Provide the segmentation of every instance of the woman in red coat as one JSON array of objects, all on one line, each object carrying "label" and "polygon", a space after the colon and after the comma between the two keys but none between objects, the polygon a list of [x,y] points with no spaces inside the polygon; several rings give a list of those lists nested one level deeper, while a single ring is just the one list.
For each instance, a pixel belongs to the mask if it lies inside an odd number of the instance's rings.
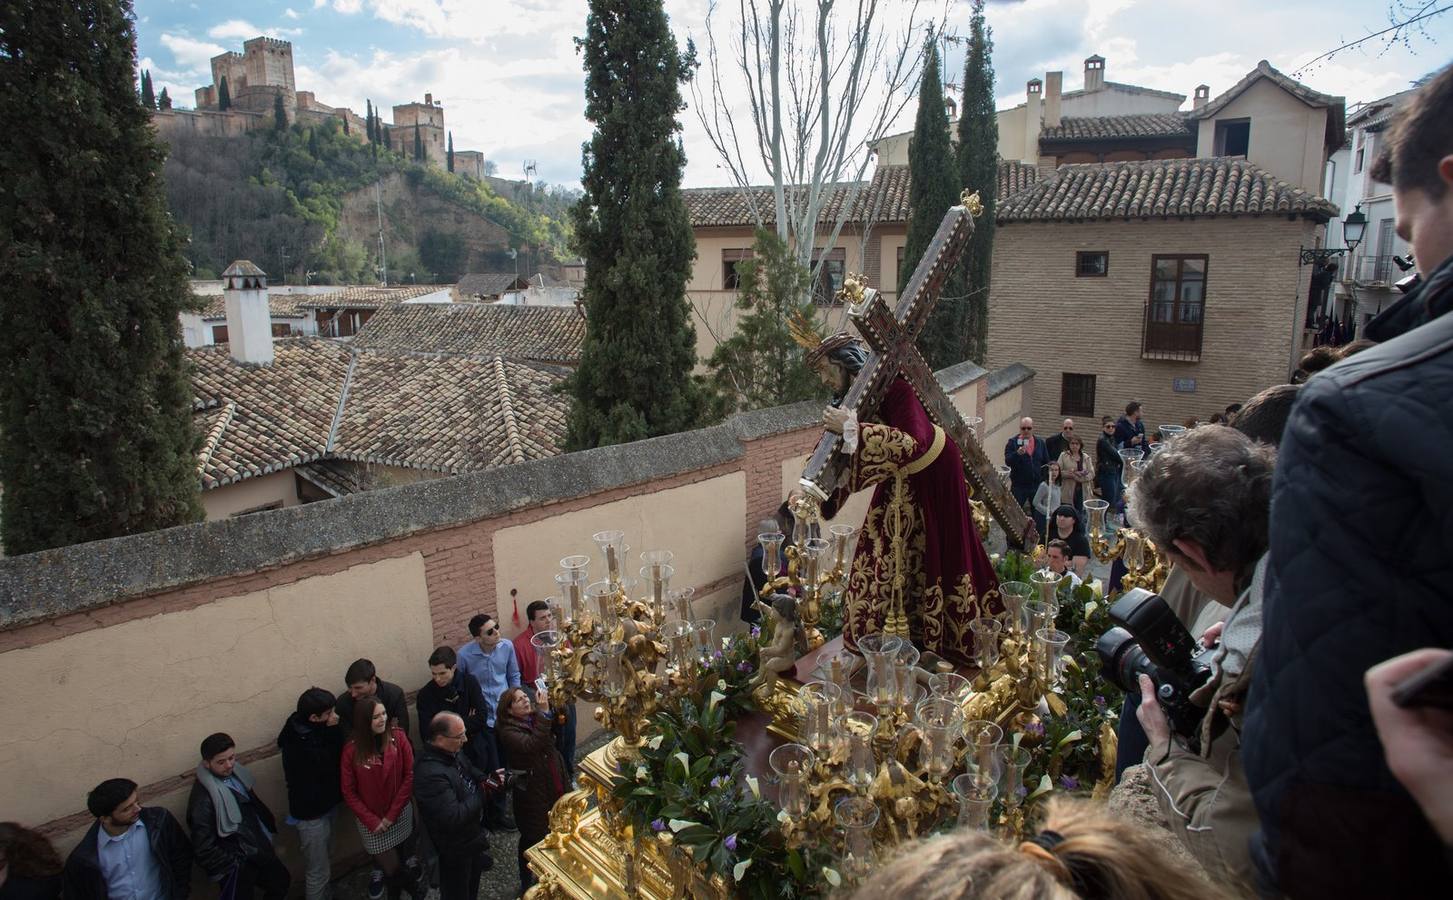
[{"label": "woman in red coat", "polygon": [[[376,696],[358,700],[354,714],[352,735],[344,749],[341,760],[341,787],[345,802],[356,817],[364,848],[373,858],[382,873],[391,900],[397,900],[405,888],[417,900],[424,896],[419,873],[410,869],[403,861],[413,856],[414,832],[411,802],[413,783],[413,752],[407,736],[389,720],[386,708]],[[376,892],[370,884],[370,895]]]}]

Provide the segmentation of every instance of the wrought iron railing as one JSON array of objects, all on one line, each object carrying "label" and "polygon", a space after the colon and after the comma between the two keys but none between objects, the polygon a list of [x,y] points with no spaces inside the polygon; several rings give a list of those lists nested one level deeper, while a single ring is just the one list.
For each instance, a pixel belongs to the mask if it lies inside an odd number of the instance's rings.
[{"label": "wrought iron railing", "polygon": [[[1147,303],[1145,307],[1143,326],[1142,357],[1148,358],[1193,361],[1201,359],[1203,324],[1199,321],[1191,323],[1166,320],[1164,304]],[[1161,314],[1157,316],[1157,305]]]}]

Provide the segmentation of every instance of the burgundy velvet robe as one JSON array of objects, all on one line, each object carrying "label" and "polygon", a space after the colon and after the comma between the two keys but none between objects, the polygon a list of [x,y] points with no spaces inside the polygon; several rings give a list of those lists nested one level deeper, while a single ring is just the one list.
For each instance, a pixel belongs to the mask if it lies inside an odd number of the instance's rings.
[{"label": "burgundy velvet robe", "polygon": [[[913,642],[919,647],[958,663],[967,663],[973,649],[969,623],[978,616],[1000,612],[997,578],[972,520],[961,452],[948,434],[938,456],[921,471],[903,476],[906,503],[899,515],[902,531],[904,589],[903,602]],[[894,380],[878,409],[877,422],[860,422],[859,446],[851,464],[846,490],[854,492],[872,486],[876,488],[859,538],[845,597],[845,643],[854,647],[859,637],[881,631],[892,601],[894,577],[893,544],[894,515],[891,506],[899,473],[930,452],[934,441],[934,425],[909,384],[900,377]]]}]

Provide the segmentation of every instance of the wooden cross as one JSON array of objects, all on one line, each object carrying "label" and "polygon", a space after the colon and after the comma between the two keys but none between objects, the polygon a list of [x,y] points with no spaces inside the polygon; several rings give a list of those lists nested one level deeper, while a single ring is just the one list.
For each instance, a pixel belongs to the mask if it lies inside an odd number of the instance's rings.
[{"label": "wooden cross", "polygon": [[[882,296],[872,288],[858,288],[862,297],[849,308],[849,316],[871,350],[840,405],[855,412],[860,420],[872,418],[894,378],[901,375],[914,391],[931,419],[947,432],[961,450],[965,475],[975,498],[984,503],[1013,546],[1023,547],[1032,523],[1015,500],[973,432],[944,391],[914,343],[974,229],[971,211],[978,209],[977,195],[964,195],[964,204],[949,209],[898,301],[896,309],[890,311]],[[831,495],[846,468],[846,459],[838,452],[843,438],[828,430],[820,440],[802,476],[800,484],[823,500]]]}]

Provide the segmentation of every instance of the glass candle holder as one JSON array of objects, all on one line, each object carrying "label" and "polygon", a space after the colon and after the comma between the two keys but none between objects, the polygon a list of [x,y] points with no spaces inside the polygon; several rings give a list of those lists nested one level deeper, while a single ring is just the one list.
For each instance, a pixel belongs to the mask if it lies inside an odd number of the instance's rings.
[{"label": "glass candle holder", "polygon": [[711,619],[701,619],[694,623],[693,632],[696,654],[703,662],[709,664],[712,658],[714,648],[713,645],[715,621]]},{"label": "glass candle holder", "polygon": [[601,694],[608,698],[618,698],[624,694],[625,686],[625,676],[623,662],[626,645],[623,641],[610,641],[599,646],[604,664],[601,686]]},{"label": "glass candle holder", "polygon": [[1005,486],[1009,486],[1011,479],[1011,470],[1009,466],[1005,465],[999,465],[994,468],[996,472]]},{"label": "glass candle holder", "polygon": [[[648,550],[641,553],[640,558],[647,568],[653,568],[671,564],[674,559],[674,553],[669,550]],[[648,581],[652,576],[643,570],[640,576]]]},{"label": "glass candle holder", "polygon": [[870,871],[873,863],[873,841],[872,834],[880,815],[877,804],[869,798],[860,796],[848,796],[838,800],[834,808],[834,818],[844,837],[844,854],[841,867],[843,874],[853,880],[861,879]]},{"label": "glass candle holder", "polygon": [[1035,590],[1032,585],[1022,582],[1010,581],[1001,583],[999,588],[1011,630],[1017,634],[1024,634],[1027,628],[1027,619],[1025,604],[1033,597]]},{"label": "glass candle holder", "polygon": [[547,685],[558,683],[559,663],[555,651],[563,645],[564,641],[562,633],[553,629],[533,634],[530,639],[531,646],[535,651],[540,673],[544,678]]},{"label": "glass candle holder", "polygon": [[1029,632],[1034,633],[1042,629],[1050,629],[1054,627],[1057,610],[1054,606],[1039,600],[1034,600],[1026,604]]},{"label": "glass candle holder", "polygon": [[846,571],[850,560],[849,552],[856,529],[853,525],[836,524],[829,527],[833,550],[833,565],[836,570]]},{"label": "glass candle holder", "polygon": [[1000,768],[998,761],[997,751],[1003,738],[1003,729],[994,722],[986,720],[972,720],[965,723],[964,732],[967,747],[966,762],[969,771],[973,773],[981,780],[989,780],[992,775],[992,781],[997,782]]},{"label": "glass candle holder", "polygon": [[794,819],[805,815],[810,807],[810,796],[808,786],[808,777],[814,765],[815,757],[809,747],[796,743],[788,743],[775,748],[769,756],[768,762],[778,781],[778,806]]},{"label": "glass candle holder", "polygon": [[876,775],[877,766],[872,747],[872,741],[878,726],[878,717],[865,712],[853,711],[839,717],[836,721],[837,740],[843,745],[847,779],[849,783],[860,789],[866,789]]},{"label": "glass candle holder", "polygon": [[763,569],[769,579],[777,577],[782,569],[782,548],[786,536],[781,532],[760,533],[757,540],[764,550]]},{"label": "glass candle holder", "polygon": [[1152,457],[1159,453],[1164,447],[1164,442],[1152,442],[1148,445],[1149,455]]},{"label": "glass candle holder", "polygon": [[596,544],[606,562],[608,579],[613,584],[618,583],[621,577],[625,554],[624,532],[617,530],[608,530],[594,533],[591,538]]},{"label": "glass candle holder", "polygon": [[616,607],[616,596],[617,584],[605,581],[599,581],[589,585],[586,590],[587,598],[590,608],[597,617],[603,629],[608,633],[614,629],[618,623],[618,615]]},{"label": "glass candle holder", "polygon": [[930,677],[928,685],[931,696],[945,698],[960,704],[967,699],[972,690],[972,684],[969,679],[956,673],[937,673]]},{"label": "glass candle holder", "polygon": [[1182,425],[1161,425],[1158,429],[1161,435],[1163,444],[1167,446],[1186,433],[1186,427]]},{"label": "glass candle holder", "polygon": [[990,810],[998,792],[996,784],[984,782],[972,773],[964,773],[955,777],[950,785],[959,803],[957,827],[973,830],[988,830]]},{"label": "glass candle holder", "polygon": [[977,437],[982,437],[981,432],[981,427],[984,421],[983,417],[975,416],[964,416],[963,420],[969,431]]},{"label": "glass candle holder", "polygon": [[1016,808],[1021,805],[1027,792],[1023,783],[1023,774],[1031,759],[1031,755],[1028,749],[1021,746],[1003,745],[998,748],[997,753],[1002,768],[1001,787],[1001,795],[1006,806]]},{"label": "glass candle holder", "polygon": [[1060,687],[1062,680],[1062,657],[1070,636],[1067,633],[1050,628],[1035,631],[1032,650],[1036,674],[1048,689],[1055,689]]},{"label": "glass candle holder", "polygon": [[1144,539],[1138,532],[1128,529],[1125,533],[1125,541],[1124,558],[1127,569],[1132,573],[1138,573],[1144,566],[1145,561],[1144,546]]},{"label": "glass candle holder", "polygon": [[915,709],[916,720],[924,738],[923,760],[930,781],[940,782],[952,767],[956,757],[955,749],[963,727],[963,713],[957,701],[941,697],[927,699],[918,703]]},{"label": "glass candle holder", "polygon": [[1142,450],[1137,448],[1119,450],[1119,455],[1122,461],[1122,477],[1127,487],[1133,480],[1138,471],[1133,468],[1133,463],[1142,460],[1144,455]]},{"label": "glass candle holder", "polygon": [[669,591],[668,600],[675,612],[676,616],[680,621],[689,622],[694,622],[695,618],[691,602],[694,595],[694,588],[688,587]]},{"label": "glass candle holder", "polygon": [[1104,536],[1107,511],[1109,507],[1108,501],[1100,499],[1092,499],[1084,501],[1084,505],[1088,518],[1088,530],[1091,538],[1097,540]]},{"label": "glass candle holder", "polygon": [[1030,585],[1035,588],[1037,599],[1048,605],[1058,607],[1058,588],[1063,576],[1055,573],[1048,568],[1036,569],[1030,576]]},{"label": "glass candle holder", "polygon": [[688,672],[692,657],[694,623],[683,620],[673,620],[664,624],[661,629],[662,636],[667,645],[669,664],[679,672]]},{"label": "glass candle holder", "polygon": [[834,711],[841,699],[841,690],[837,685],[820,681],[811,681],[798,690],[797,701],[800,711],[800,727],[799,732],[802,742],[815,751],[820,752],[828,749],[832,742],[834,722]]},{"label": "glass candle holder", "polygon": [[908,710],[923,697],[914,695],[925,692],[914,690],[920,687],[917,680],[917,664],[921,655],[919,650],[910,643],[905,641],[893,657],[893,671],[895,680],[894,701],[900,710]]},{"label": "glass candle holder", "polygon": [[654,565],[649,564],[640,568],[641,577],[650,583],[651,605],[654,619],[658,622],[663,621],[666,613],[670,580],[674,573],[674,567],[668,564]]},{"label": "glass candle holder", "polygon": [[899,637],[876,633],[867,635],[858,640],[858,648],[863,654],[868,664],[867,687],[870,699],[874,704],[885,708],[893,703],[896,686],[893,670],[894,658],[904,641]]},{"label": "glass candle holder", "polygon": [[829,540],[821,538],[809,538],[802,545],[802,558],[804,565],[802,572],[805,587],[812,593],[816,593],[820,588],[819,584],[826,553],[830,550],[832,544]]},{"label": "glass candle holder", "polygon": [[970,622],[970,628],[973,638],[973,662],[982,671],[989,671],[999,660],[999,646],[1003,626],[999,619],[992,617],[979,617]]},{"label": "glass candle holder", "polygon": [[584,592],[588,582],[588,566],[590,558],[584,555],[576,555],[563,558],[560,562],[562,573],[556,576],[556,580],[571,612],[571,621],[578,620],[584,612]]}]

